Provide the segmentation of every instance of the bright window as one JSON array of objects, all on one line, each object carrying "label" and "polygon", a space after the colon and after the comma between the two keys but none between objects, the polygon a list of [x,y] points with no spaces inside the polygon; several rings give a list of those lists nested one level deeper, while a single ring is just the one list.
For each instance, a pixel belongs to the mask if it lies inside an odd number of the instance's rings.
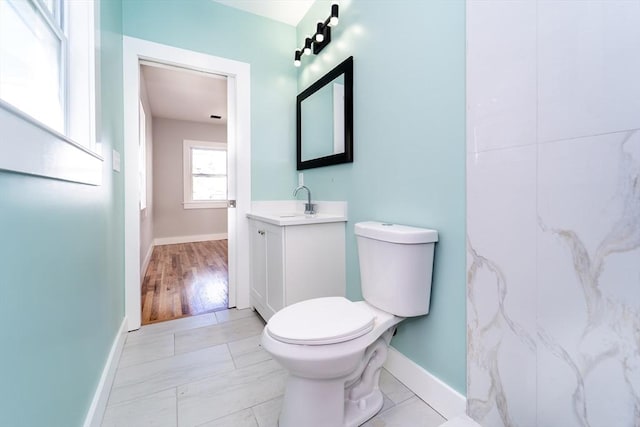
[{"label": "bright window", "polygon": [[227,144],[204,141],[185,140],[183,143],[184,169],[184,209],[201,208],[218,208],[227,207]]},{"label": "bright window", "polygon": [[0,5],[0,54],[2,59],[0,63],[0,98],[11,104],[44,124],[61,133],[65,134],[65,73],[64,64],[67,41],[63,28],[60,10],[60,2],[56,1],[45,2],[24,0],[1,0]]},{"label": "bright window", "polygon": [[61,0],[0,0],[0,101],[0,106],[8,110],[14,109],[27,120],[82,146],[96,151],[95,136],[95,63],[94,52],[95,18],[93,1]]}]

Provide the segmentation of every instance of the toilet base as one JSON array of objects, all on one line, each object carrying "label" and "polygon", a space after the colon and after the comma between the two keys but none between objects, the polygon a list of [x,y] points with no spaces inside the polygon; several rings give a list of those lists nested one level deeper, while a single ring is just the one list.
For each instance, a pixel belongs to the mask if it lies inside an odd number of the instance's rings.
[{"label": "toilet base", "polygon": [[279,419],[279,427],[356,427],[361,425],[378,413],[383,405],[383,394],[376,388],[367,396],[356,401],[344,400],[344,380],[332,380],[328,381],[314,380],[312,385],[306,379],[290,377],[288,381],[281,413]]},{"label": "toilet base", "polygon": [[377,414],[383,406],[383,396],[378,387],[380,372],[385,361],[390,340],[395,330],[395,326],[387,331],[377,340],[365,350],[359,366],[351,375],[345,377],[330,379],[316,379],[304,378],[291,375],[287,381],[283,405],[279,421],[279,427],[358,427]]},{"label": "toilet base", "polygon": [[356,427],[361,425],[374,416],[380,411],[383,405],[383,398],[382,394],[379,390],[375,390],[372,394],[358,402],[347,401],[345,405],[344,423],[344,427]]}]

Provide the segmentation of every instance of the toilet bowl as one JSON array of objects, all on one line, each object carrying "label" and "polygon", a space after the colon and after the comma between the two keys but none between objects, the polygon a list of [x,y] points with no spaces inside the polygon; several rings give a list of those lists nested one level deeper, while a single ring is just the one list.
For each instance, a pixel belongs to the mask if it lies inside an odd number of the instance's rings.
[{"label": "toilet bowl", "polygon": [[343,297],[325,297],[300,302],[284,308],[271,317],[262,334],[262,346],[289,374],[279,420],[279,427],[356,427],[373,417],[382,407],[383,398],[378,386],[380,371],[386,359],[389,344],[398,324],[406,317],[427,314],[429,309],[434,244],[437,239],[437,231],[373,222],[357,223],[354,229],[357,237],[364,301],[353,302]]}]

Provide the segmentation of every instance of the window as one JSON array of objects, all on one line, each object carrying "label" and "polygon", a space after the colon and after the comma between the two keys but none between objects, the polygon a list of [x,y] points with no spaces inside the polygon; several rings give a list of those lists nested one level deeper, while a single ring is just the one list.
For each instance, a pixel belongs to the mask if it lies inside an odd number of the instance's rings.
[{"label": "window", "polygon": [[184,175],[184,209],[203,208],[227,208],[227,148],[225,143],[202,141],[184,140],[183,145]]},{"label": "window", "polygon": [[61,133],[65,132],[64,119],[65,101],[64,80],[64,63],[67,40],[63,30],[60,2],[51,0],[47,2],[18,0],[2,0],[0,4],[0,50],[2,57],[0,64],[0,98],[11,104],[55,130]]},{"label": "window", "polygon": [[100,147],[96,140],[97,120],[95,62],[95,37],[100,33],[93,0],[82,1],[70,0],[0,0],[0,170],[4,170],[93,185],[101,185],[103,160],[99,153]]}]

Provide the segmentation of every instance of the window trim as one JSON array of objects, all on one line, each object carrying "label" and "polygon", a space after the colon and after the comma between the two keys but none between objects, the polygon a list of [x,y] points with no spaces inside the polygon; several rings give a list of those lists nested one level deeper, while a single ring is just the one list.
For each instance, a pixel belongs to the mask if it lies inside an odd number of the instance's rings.
[{"label": "window trim", "polygon": [[[98,55],[94,55],[95,47],[99,45],[98,35],[100,30],[99,19],[99,2],[91,2],[93,20],[89,24],[93,43],[90,47],[91,61],[89,96],[88,101],[92,110],[94,123],[91,136],[85,144],[81,144],[70,136],[61,133],[0,98],[0,170],[78,183],[98,186],[102,184],[104,159],[100,153],[101,149],[96,132],[100,119],[98,115],[99,106],[95,104],[98,95],[97,66]],[[62,71],[66,76],[67,58],[64,54]],[[36,7],[42,7],[39,0],[35,0]],[[43,14],[46,20],[50,19],[49,14]],[[64,19],[63,15],[59,18]]]},{"label": "window trim", "polygon": [[[219,142],[184,139],[183,142],[183,209],[199,209],[224,208],[228,208],[228,200],[202,201],[192,199],[192,184],[191,161],[191,148],[216,149],[223,149],[226,153],[228,144]],[[227,178],[228,181],[228,173]]]}]

